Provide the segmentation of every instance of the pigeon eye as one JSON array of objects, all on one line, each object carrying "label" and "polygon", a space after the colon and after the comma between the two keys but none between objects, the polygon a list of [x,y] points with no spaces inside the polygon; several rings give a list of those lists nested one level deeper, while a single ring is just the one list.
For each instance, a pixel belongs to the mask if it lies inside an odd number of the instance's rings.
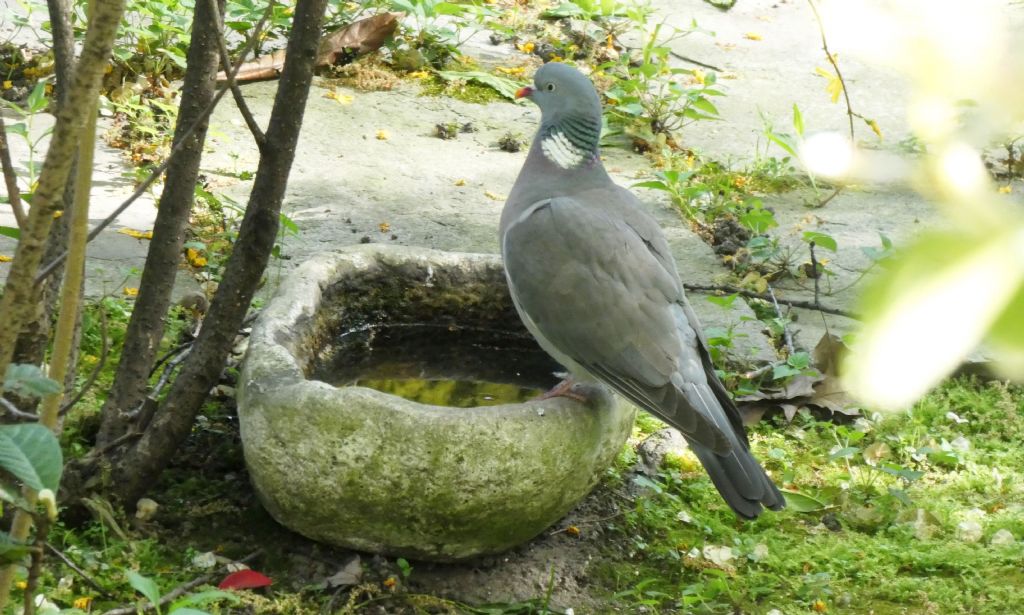
[{"label": "pigeon eye", "polygon": [[545,88],[548,91],[554,91],[555,89],[555,84],[553,83],[548,83]]}]

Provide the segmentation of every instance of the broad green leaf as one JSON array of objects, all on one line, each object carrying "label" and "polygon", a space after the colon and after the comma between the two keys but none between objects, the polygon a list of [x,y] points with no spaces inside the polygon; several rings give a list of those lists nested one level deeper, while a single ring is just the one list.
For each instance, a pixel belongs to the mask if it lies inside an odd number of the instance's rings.
[{"label": "broad green leaf", "polygon": [[0,236],[5,236],[16,240],[20,239],[20,230],[17,228],[5,226],[0,226]]},{"label": "broad green leaf", "polygon": [[844,447],[838,450],[837,450],[829,455],[829,460],[843,459],[847,458],[851,458],[862,450],[858,447]]},{"label": "broad green leaf", "polygon": [[733,294],[720,296],[714,295],[710,295],[706,296],[706,300],[722,307],[731,308],[738,297],[738,294]]},{"label": "broad green leaf", "polygon": [[910,482],[916,480],[925,474],[924,472],[908,469],[895,463],[883,463],[877,467],[882,471]]},{"label": "broad green leaf", "polygon": [[798,106],[795,102],[793,105],[793,124],[796,134],[801,137],[804,135],[804,123],[802,115]]},{"label": "broad green leaf", "polygon": [[51,430],[40,424],[0,425],[0,466],[28,487],[37,491],[47,489],[57,492],[63,467],[63,459],[58,440]]},{"label": "broad green leaf", "polygon": [[155,606],[159,604],[161,596],[160,590],[155,581],[129,569],[126,574],[128,580],[131,586],[149,600],[150,603]]},{"label": "broad green leaf", "polygon": [[9,364],[5,377],[3,388],[27,396],[39,397],[60,392],[62,388],[59,383],[43,375],[38,366],[29,364]]},{"label": "broad green leaf", "polygon": [[516,100],[515,96],[521,85],[518,83],[509,79],[481,71],[437,71],[438,76],[447,81],[459,80],[468,81],[473,81],[491,88],[503,96],[511,100]]},{"label": "broad green leaf", "polygon": [[1017,257],[1022,230],[1011,227],[972,233],[947,231],[927,233],[902,254],[892,268],[885,271],[865,288],[862,298],[865,326],[859,335],[856,351],[844,357],[845,379],[850,391],[871,406],[894,409],[907,407],[955,368],[970,351],[974,349],[1009,306],[1024,281],[1024,267]]},{"label": "broad green leaf", "polygon": [[803,513],[820,511],[829,508],[827,504],[815,498],[799,492],[790,490],[782,489],[782,492],[786,500],[787,508],[797,512]]},{"label": "broad green leaf", "polygon": [[771,228],[778,226],[773,213],[757,204],[755,206],[739,216],[740,222],[756,234],[760,234],[764,233]]},{"label": "broad green leaf", "polygon": [[717,107],[706,98],[700,97],[693,101],[693,106],[711,116],[718,116],[719,114]]},{"label": "broad green leaf", "polygon": [[5,128],[8,133],[16,134],[24,138],[28,139],[28,131],[27,124],[23,122],[20,122],[12,124],[7,124]]},{"label": "broad green leaf", "polygon": [[805,231],[803,234],[803,240],[808,243],[812,242],[817,246],[833,252],[837,252],[837,242],[832,236],[824,233],[813,231]]}]

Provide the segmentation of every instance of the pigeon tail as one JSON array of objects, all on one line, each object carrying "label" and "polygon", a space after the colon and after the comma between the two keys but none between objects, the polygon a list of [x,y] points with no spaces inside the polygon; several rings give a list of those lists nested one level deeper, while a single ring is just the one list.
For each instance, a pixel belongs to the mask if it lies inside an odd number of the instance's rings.
[{"label": "pigeon tail", "polygon": [[725,455],[716,453],[707,447],[687,438],[691,448],[709,475],[719,493],[736,514],[747,519],[756,519],[765,507],[774,510],[782,510],[786,504],[783,496],[748,449],[738,441],[734,443],[733,450]]}]

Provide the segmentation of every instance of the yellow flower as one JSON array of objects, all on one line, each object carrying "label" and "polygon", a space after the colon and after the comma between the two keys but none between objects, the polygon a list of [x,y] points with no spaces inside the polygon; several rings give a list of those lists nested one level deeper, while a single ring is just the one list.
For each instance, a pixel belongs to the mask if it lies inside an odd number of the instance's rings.
[{"label": "yellow flower", "polygon": [[128,228],[122,228],[118,230],[119,233],[127,235],[137,239],[152,239],[153,235],[153,231],[141,231]]},{"label": "yellow flower", "polygon": [[454,183],[455,186],[459,186],[459,187],[467,185],[466,184],[466,180],[461,178],[457,179]]},{"label": "yellow flower", "polygon": [[73,607],[77,609],[88,610],[89,607],[93,598],[89,596],[81,596],[83,597],[76,598],[73,602]]},{"label": "yellow flower", "polygon": [[425,79],[430,77],[431,73],[427,71],[419,70],[421,71],[410,72],[409,77],[420,79]]},{"label": "yellow flower", "polygon": [[525,67],[500,67],[500,66],[495,69],[497,72],[509,75],[521,75],[525,72]]},{"label": "yellow flower", "polygon": [[324,95],[326,98],[334,100],[343,105],[349,105],[353,102],[354,98],[353,96],[339,93],[333,90],[331,90]]},{"label": "yellow flower", "polygon": [[533,42],[528,42],[521,44],[517,45],[517,48],[521,51],[525,53],[531,53],[534,51],[535,45]]},{"label": "yellow flower", "polygon": [[575,525],[571,525],[566,528],[566,533],[571,536],[575,537],[579,537],[581,533],[579,528]]},{"label": "yellow flower", "polygon": [[194,248],[187,248],[186,253],[186,260],[194,267],[200,268],[207,266],[207,259],[203,256]]},{"label": "yellow flower", "polygon": [[743,35],[746,39],[754,41],[760,41],[764,38],[759,34],[752,32],[748,32]]},{"label": "yellow flower", "polygon": [[0,263],[9,262],[10,262],[14,259],[10,256],[0,254]]},{"label": "yellow flower", "polygon": [[3,83],[2,88],[5,90],[10,89],[14,86],[11,80],[4,80]]},{"label": "yellow flower", "polygon": [[1007,194],[1011,193],[1012,189],[1013,188],[1009,185],[1004,185],[1006,186],[1000,186],[997,191],[1001,194]]},{"label": "yellow flower", "polygon": [[389,589],[394,588],[397,584],[397,580],[393,577],[389,577],[383,581],[383,585]]},{"label": "yellow flower", "polygon": [[552,57],[550,61],[555,62],[563,62],[564,58],[560,56],[556,55],[552,56]]},{"label": "yellow flower", "polygon": [[126,296],[133,297],[137,296],[139,293],[139,289],[136,287],[124,287],[123,292]]},{"label": "yellow flower", "polygon": [[390,133],[386,130],[377,130],[375,137],[378,140],[388,140],[390,137]]},{"label": "yellow flower", "polygon": [[701,85],[705,85],[705,79],[706,75],[704,71],[699,68],[695,68],[697,69],[693,69],[692,75],[694,82]]},{"label": "yellow flower", "polygon": [[63,210],[57,210],[52,214],[53,219],[57,219],[63,216],[64,212]]},{"label": "yellow flower", "polygon": [[20,580],[16,581],[15,586],[19,589],[23,590],[27,588],[27,582],[24,580]]}]

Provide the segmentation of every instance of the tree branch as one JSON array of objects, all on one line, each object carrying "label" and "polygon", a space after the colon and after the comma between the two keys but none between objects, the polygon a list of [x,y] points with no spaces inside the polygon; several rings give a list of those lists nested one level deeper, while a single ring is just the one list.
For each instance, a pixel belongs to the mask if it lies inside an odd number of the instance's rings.
[{"label": "tree branch", "polygon": [[17,185],[17,175],[13,167],[7,142],[6,130],[3,118],[0,115],[0,162],[5,182],[9,202],[18,227],[23,230],[27,228],[26,215],[21,201],[19,189]]},{"label": "tree branch", "polygon": [[[227,76],[227,83],[230,88],[237,107],[252,135],[259,149],[262,149],[266,142],[266,137],[253,116],[243,96],[236,80],[236,71],[232,71],[229,55],[223,35],[218,35],[217,40],[221,64]],[[220,18],[218,13],[217,22],[217,32],[223,32],[223,27],[220,23]],[[275,0],[271,0],[266,10],[271,11]],[[210,4],[215,4],[217,0],[207,0]]]},{"label": "tree branch", "polygon": [[220,283],[190,355],[152,421],[136,445],[115,460],[112,482],[122,502],[133,502],[150,487],[188,435],[203,401],[220,375],[237,330],[245,318],[253,297],[270,257],[279,226],[280,211],[292,165],[316,61],[326,0],[298,0],[284,67],[278,87],[255,180],[237,238]]},{"label": "tree branch", "polygon": [[[189,126],[180,139],[177,139],[168,156],[136,189],[132,194],[90,232],[88,239],[91,242],[141,196],[146,193],[150,186],[157,181],[168,168],[178,153],[185,148],[185,144],[196,130],[206,121],[213,110],[229,89],[225,86],[219,90],[194,123]],[[258,37],[270,15],[269,10],[263,16],[255,28],[254,33],[245,46],[231,73],[231,79],[234,79],[243,64],[247,55],[256,44]],[[35,279],[36,284],[40,283],[55,271],[68,255],[64,252],[48,263],[39,272]]]},{"label": "tree branch", "polygon": [[[748,298],[757,299],[772,303],[772,296],[728,285],[715,285],[683,284],[686,290],[697,292],[719,294],[717,293],[736,294]],[[816,304],[812,301],[783,299],[777,299],[778,303],[794,307],[819,311],[825,313],[844,317],[856,320],[861,320],[860,315],[851,311]]]}]

